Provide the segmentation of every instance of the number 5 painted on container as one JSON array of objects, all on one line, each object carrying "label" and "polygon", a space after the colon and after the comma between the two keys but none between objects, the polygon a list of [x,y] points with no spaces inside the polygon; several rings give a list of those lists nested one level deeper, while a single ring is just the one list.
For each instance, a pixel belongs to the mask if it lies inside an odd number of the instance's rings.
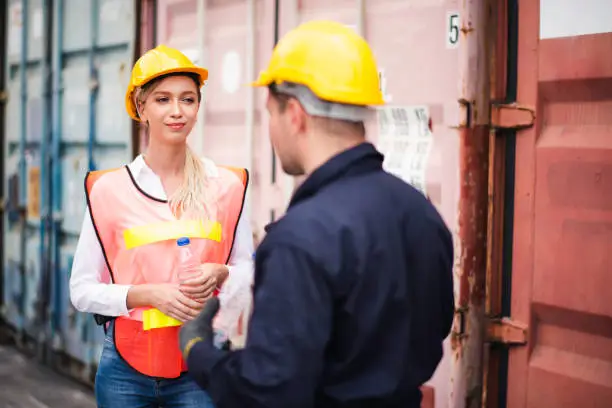
[{"label": "number 5 painted on container", "polygon": [[446,24],[447,28],[447,33],[446,38],[447,48],[452,49],[458,47],[460,36],[460,29],[459,27],[460,23],[459,12],[448,12]]}]

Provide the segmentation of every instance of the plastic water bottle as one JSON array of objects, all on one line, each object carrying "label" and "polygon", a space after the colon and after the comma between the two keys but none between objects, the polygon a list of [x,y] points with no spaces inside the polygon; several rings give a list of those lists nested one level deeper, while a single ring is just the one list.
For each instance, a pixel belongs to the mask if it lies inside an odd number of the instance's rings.
[{"label": "plastic water bottle", "polygon": [[178,257],[179,262],[178,267],[178,278],[181,283],[190,279],[197,277],[199,273],[200,266],[197,258],[191,249],[190,244],[190,239],[187,237],[182,237],[177,240],[178,252],[179,252]]},{"label": "plastic water bottle", "polygon": [[[199,265],[200,263],[193,253],[190,247],[190,239],[187,237],[182,237],[177,240],[177,244],[179,253],[178,276],[180,282],[183,282],[187,280],[198,276],[199,272]],[[219,349],[229,349],[229,339],[222,330],[216,329],[215,328],[213,342],[214,346]]]}]

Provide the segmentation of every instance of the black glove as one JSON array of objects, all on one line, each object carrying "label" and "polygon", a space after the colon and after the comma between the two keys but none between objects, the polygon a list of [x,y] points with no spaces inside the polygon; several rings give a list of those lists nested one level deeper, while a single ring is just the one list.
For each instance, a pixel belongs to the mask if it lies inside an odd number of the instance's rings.
[{"label": "black glove", "polygon": [[189,353],[193,346],[199,342],[206,342],[212,345],[214,337],[214,331],[212,325],[212,321],[219,309],[219,300],[216,296],[207,301],[203,309],[196,318],[183,324],[179,332],[179,345],[184,359],[187,360]]}]

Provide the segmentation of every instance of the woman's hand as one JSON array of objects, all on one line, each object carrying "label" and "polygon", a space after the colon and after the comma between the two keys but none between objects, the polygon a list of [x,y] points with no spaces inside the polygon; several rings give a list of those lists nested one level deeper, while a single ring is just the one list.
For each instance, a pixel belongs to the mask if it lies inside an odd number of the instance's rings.
[{"label": "woman's hand", "polygon": [[176,284],[156,284],[150,286],[150,305],[156,308],[165,314],[182,322],[189,321],[198,315],[204,304],[197,301],[184,294]]},{"label": "woman's hand", "polygon": [[201,273],[197,277],[184,281],[180,286],[181,292],[193,299],[197,301],[203,302],[213,295],[214,290],[222,285],[229,273],[227,266],[222,264],[207,263],[202,265],[201,266]]}]

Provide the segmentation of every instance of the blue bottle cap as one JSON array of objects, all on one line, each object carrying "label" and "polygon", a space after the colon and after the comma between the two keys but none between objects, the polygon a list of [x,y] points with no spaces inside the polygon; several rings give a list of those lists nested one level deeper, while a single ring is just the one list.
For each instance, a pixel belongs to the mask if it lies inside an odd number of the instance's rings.
[{"label": "blue bottle cap", "polygon": [[177,245],[180,246],[185,246],[190,244],[190,239],[187,237],[182,237],[177,240]]}]

